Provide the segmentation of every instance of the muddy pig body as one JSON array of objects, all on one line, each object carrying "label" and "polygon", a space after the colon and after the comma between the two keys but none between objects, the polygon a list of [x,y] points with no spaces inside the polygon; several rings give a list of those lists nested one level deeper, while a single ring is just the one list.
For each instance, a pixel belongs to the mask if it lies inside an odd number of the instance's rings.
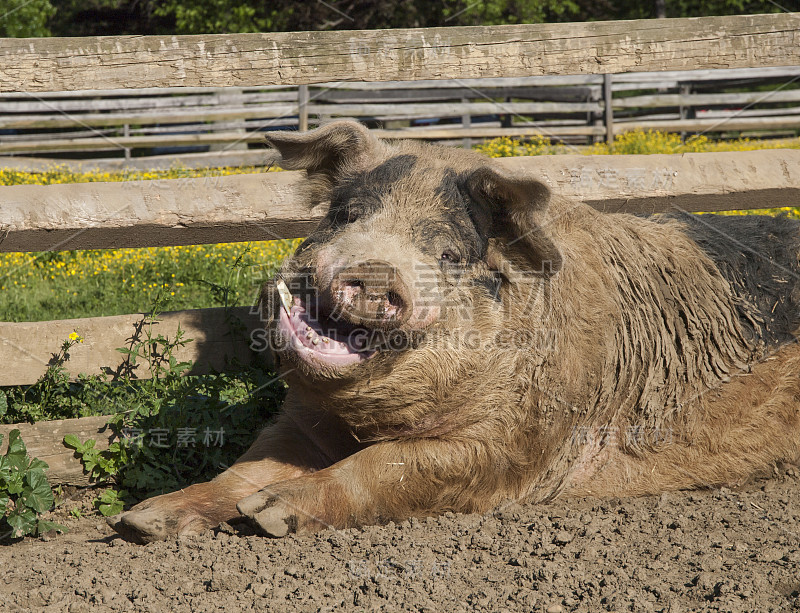
[{"label": "muddy pig body", "polygon": [[678,215],[649,218],[599,213],[585,205],[561,199],[535,178],[509,175],[490,160],[475,153],[415,143],[383,143],[355,122],[336,122],[307,133],[274,133],[267,138],[282,153],[284,168],[307,170],[306,197],[313,203],[330,203],[326,217],[264,290],[261,304],[289,391],[282,412],[238,462],[214,480],[144,502],[111,522],[121,534],[139,543],[199,531],[243,515],[269,535],[354,526],[446,511],[484,512],[507,500],[543,501],[558,495],[624,496],[738,482],[780,460],[795,461],[800,453],[800,354],[796,344],[800,227],[788,218]]}]

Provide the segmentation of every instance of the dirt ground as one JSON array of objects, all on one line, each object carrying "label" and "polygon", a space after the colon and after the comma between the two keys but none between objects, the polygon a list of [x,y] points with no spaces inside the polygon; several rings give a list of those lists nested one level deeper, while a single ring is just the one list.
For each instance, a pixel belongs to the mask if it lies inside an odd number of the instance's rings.
[{"label": "dirt ground", "polygon": [[668,611],[800,611],[800,469],[783,466],[772,480],[758,480],[742,488],[665,494],[659,497],[618,500],[565,500],[537,506],[515,504],[489,515],[449,515],[385,526],[274,540],[252,535],[245,526],[226,526],[202,536],[138,546],[116,537],[98,515],[69,518],[68,509],[90,505],[87,493],[61,506],[54,517],[70,526],[70,534],[21,541],[0,548],[0,611],[326,611],[349,610],[412,611]]}]

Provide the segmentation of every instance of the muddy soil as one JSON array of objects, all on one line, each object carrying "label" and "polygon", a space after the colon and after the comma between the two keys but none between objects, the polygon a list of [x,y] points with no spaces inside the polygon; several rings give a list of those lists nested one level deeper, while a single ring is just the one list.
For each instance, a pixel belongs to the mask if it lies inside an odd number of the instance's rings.
[{"label": "muddy soil", "polygon": [[514,504],[488,515],[449,515],[384,526],[273,540],[253,535],[245,526],[224,526],[206,535],[141,546],[129,544],[114,535],[99,516],[68,517],[67,509],[88,506],[88,497],[63,505],[57,518],[71,527],[69,534],[22,541],[0,548],[0,611],[347,611],[356,610],[411,611],[724,611],[739,612],[800,610],[800,470],[784,466],[773,479],[756,481],[742,488],[665,494],[659,497],[618,500],[576,499],[535,506]]}]

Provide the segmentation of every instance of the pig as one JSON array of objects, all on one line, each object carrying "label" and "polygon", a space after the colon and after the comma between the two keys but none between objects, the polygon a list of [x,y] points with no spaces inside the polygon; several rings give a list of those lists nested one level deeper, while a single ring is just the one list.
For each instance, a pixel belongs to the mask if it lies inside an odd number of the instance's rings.
[{"label": "pig", "polygon": [[509,500],[543,502],[558,496],[622,497],[739,483],[779,461],[796,462],[800,453],[800,350],[797,345],[799,223],[785,217],[605,214],[559,196],[535,176],[512,174],[479,153],[414,142],[382,142],[359,123],[339,120],[308,132],[271,132],[266,140],[281,153],[283,169],[307,171],[303,195],[310,205],[327,204],[327,215],[262,292],[261,307],[288,391],[282,411],[238,461],[212,481],[144,501],[109,522],[124,538],[142,543],[200,531],[242,518],[270,537],[368,525],[446,512],[483,513]]}]

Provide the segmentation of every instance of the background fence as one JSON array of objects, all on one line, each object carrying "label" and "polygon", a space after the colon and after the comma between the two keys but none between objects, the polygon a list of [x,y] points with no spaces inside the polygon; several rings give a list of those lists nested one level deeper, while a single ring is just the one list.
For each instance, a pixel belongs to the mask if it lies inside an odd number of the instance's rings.
[{"label": "background fence", "polygon": [[[767,120],[794,122],[784,116],[734,114],[729,117],[692,117],[690,112],[641,119],[640,109],[720,107],[698,84],[687,91],[650,93],[647,106],[640,96],[614,98],[614,127],[602,112],[609,93],[652,78],[654,89],[686,86],[674,71],[651,77],[637,72],[756,68],[762,78],[796,79],[800,62],[800,14],[783,14],[646,21],[382,31],[196,36],[0,40],[0,91],[3,95],[5,130],[47,129],[56,150],[66,140],[109,138],[124,149],[148,148],[181,123],[198,124],[195,107],[209,107],[203,120],[219,124],[201,134],[169,135],[171,144],[226,144],[232,129],[244,143],[256,132],[246,122],[263,118],[263,105],[285,106],[278,117],[297,115],[298,124],[335,113],[403,122],[419,104],[433,117],[482,115],[492,102],[468,95],[464,79],[516,78],[515,88],[533,88],[527,78],[544,77],[523,103],[500,82],[481,82],[509,104],[552,106],[507,107],[495,126],[422,127],[398,131],[416,137],[449,139],[487,135],[480,130],[529,129],[525,126],[502,128],[505,115],[546,115],[544,121],[563,122],[554,103],[581,117],[581,125],[551,125],[565,136],[602,137],[619,126],[672,121],[689,132],[689,122],[725,121],[728,130],[761,129]],[[291,238],[306,234],[324,211],[310,208],[294,191],[302,173],[287,172],[171,181],[0,187],[0,251],[36,251]],[[643,212],[773,207],[795,205],[800,191],[800,151],[691,154],[680,156],[562,156],[506,159],[499,162],[521,172],[535,172],[556,189],[604,211]],[[143,323],[142,315],[29,323],[0,323],[0,385],[28,384],[40,376],[66,336],[76,330],[86,341],[71,350],[70,373],[116,371],[125,357],[113,350],[134,340]],[[218,309],[165,313],[159,329],[172,336],[178,323],[195,341],[176,357],[195,361],[195,374],[220,366],[226,356],[253,357],[246,342],[231,334]],[[80,465],[51,441],[28,445],[31,453],[61,467],[55,481],[85,482]],[[27,144],[24,132],[5,135],[0,143],[6,152]],[[58,130],[75,131],[72,115],[82,113],[85,135],[54,138]],[[69,429],[85,433],[86,421],[74,424],[53,424],[58,442]],[[407,97],[368,108],[375,91]],[[250,328],[261,325],[247,307],[235,313]],[[538,100],[543,82],[564,100]],[[128,135],[94,134],[120,125],[121,116]],[[724,99],[726,104],[747,105],[762,101],[756,98]],[[92,90],[104,109],[89,106],[85,91]],[[783,87],[779,104],[791,105],[796,99]],[[347,89],[320,87],[319,83],[348,82]],[[445,90],[460,102],[436,100]],[[359,83],[415,80],[399,89],[394,83]],[[58,119],[47,105],[61,104]],[[178,97],[163,88],[184,87]],[[445,79],[433,89],[426,80]]]},{"label": "background fence", "polygon": [[703,132],[719,137],[780,137],[800,134],[800,67],[778,67],[641,73],[366,83],[325,83],[314,86],[251,88],[167,88],[39,93],[21,92],[0,95],[0,156],[16,155],[10,159],[0,158],[0,165],[34,169],[50,166],[57,160],[84,160],[84,167],[125,167],[150,168],[174,164],[177,155],[185,166],[268,164],[274,157],[263,147],[263,131],[312,128],[327,119],[349,117],[362,121],[386,137],[434,140],[470,146],[475,138],[543,135],[558,143],[589,144],[637,128],[685,133]]}]

